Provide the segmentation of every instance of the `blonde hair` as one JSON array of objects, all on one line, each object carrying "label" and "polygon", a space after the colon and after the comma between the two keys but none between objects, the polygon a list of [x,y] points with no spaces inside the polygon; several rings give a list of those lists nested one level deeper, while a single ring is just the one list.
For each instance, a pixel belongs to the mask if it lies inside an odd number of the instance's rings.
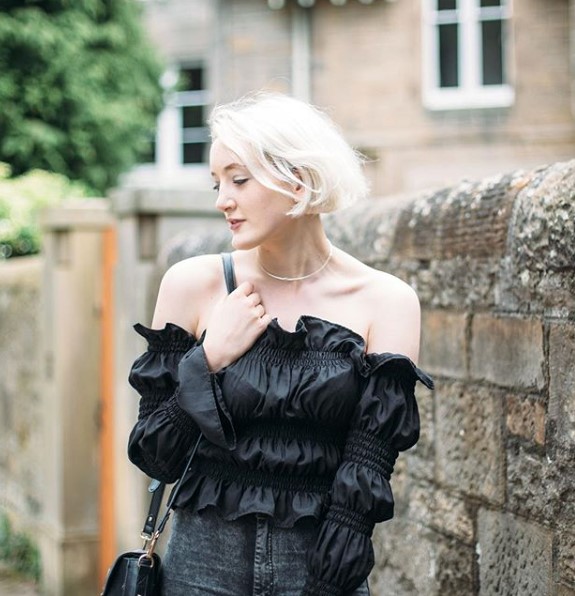
[{"label": "blonde hair", "polygon": [[[323,112],[310,104],[281,94],[260,92],[227,104],[215,106],[209,119],[212,141],[218,140],[239,157],[243,164],[260,183],[273,190],[290,197],[296,201],[289,213],[294,216],[310,213],[328,213],[344,207],[367,195],[368,185],[362,169],[363,159],[345,140],[333,121]],[[295,186],[303,186],[305,191],[303,199],[288,189]]]}]

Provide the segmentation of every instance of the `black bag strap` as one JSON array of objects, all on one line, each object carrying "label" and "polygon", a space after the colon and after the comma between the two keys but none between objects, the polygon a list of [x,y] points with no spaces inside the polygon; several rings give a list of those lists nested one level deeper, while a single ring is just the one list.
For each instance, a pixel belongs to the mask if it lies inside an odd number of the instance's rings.
[{"label": "black bag strap", "polygon": [[152,495],[148,512],[141,535],[144,540],[150,540],[154,533],[157,519],[165,490],[165,484],[157,480],[152,480],[148,488],[148,490]]},{"label": "black bag strap", "polygon": [[189,455],[184,471],[177,482],[171,494],[166,506],[166,510],[156,530],[156,523],[161,505],[166,485],[158,480],[152,480],[148,489],[152,496],[148,513],[141,536],[145,541],[156,540],[163,531],[170,516],[173,505],[181,489],[186,472],[190,471],[192,462],[196,454],[200,442],[202,438],[202,434],[200,433]]},{"label": "black bag strap", "polygon": [[223,261],[224,277],[228,293],[230,293],[236,289],[236,283],[234,267],[233,260],[231,253],[221,253],[222,261]]},{"label": "black bag strap", "polygon": [[157,535],[161,534],[170,516],[174,504],[183,484],[185,474],[191,470],[191,465],[198,449],[198,447],[202,438],[202,434],[200,433],[188,458],[184,471],[178,481],[171,494],[167,504],[165,513],[160,522],[156,533]]}]

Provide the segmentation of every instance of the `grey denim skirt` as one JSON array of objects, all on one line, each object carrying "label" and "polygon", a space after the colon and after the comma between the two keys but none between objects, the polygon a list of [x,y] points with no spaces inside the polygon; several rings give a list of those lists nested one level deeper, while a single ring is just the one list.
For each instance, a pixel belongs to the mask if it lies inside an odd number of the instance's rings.
[{"label": "grey denim skirt", "polygon": [[[224,521],[213,508],[194,514],[181,509],[175,511],[171,532],[163,562],[163,587],[165,596],[300,596],[306,579],[306,553],[317,533],[317,521],[310,519],[299,520],[293,528],[280,528],[274,525],[272,519],[263,515],[248,515],[234,521]],[[369,596],[367,582],[348,596]]]}]

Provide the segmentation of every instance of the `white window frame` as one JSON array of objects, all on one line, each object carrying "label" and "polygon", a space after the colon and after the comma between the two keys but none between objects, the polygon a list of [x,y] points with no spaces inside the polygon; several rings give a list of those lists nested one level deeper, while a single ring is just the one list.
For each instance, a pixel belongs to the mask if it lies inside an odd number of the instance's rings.
[{"label": "white window frame", "polygon": [[183,64],[179,66],[173,66],[166,71],[162,77],[162,82],[166,92],[166,103],[158,119],[158,125],[156,137],[156,165],[162,171],[171,171],[193,167],[201,166],[201,163],[193,164],[183,164],[182,146],[184,142],[203,141],[207,142],[208,136],[207,127],[197,128],[192,130],[184,131],[183,124],[183,108],[195,106],[207,106],[209,102],[209,95],[206,90],[188,91],[178,91],[173,89],[177,82],[181,68],[185,68]]},{"label": "white window frame", "polygon": [[188,91],[175,91],[181,69],[194,63],[181,63],[167,68],[161,78],[161,84],[165,93],[165,104],[158,117],[155,135],[155,161],[138,164],[126,177],[127,184],[140,181],[149,184],[161,184],[165,183],[176,184],[205,184],[208,169],[207,162],[184,164],[183,159],[183,142],[208,142],[208,127],[199,127],[189,130],[183,129],[183,108],[191,106],[210,106],[211,96],[208,90]]},{"label": "white window frame", "polygon": [[[456,10],[436,10],[437,0],[421,0],[422,12],[422,31],[423,105],[429,110],[441,110],[509,107],[514,103],[515,95],[513,87],[509,82],[511,38],[509,26],[512,11],[511,0],[502,0],[503,7],[480,7],[480,0],[457,0]],[[481,83],[482,76],[480,23],[484,20],[506,20],[508,32],[503,44],[503,63],[508,82],[501,85],[485,85]],[[458,64],[458,87],[440,88],[439,46],[437,31],[438,24],[458,23],[458,45],[459,49]]]}]

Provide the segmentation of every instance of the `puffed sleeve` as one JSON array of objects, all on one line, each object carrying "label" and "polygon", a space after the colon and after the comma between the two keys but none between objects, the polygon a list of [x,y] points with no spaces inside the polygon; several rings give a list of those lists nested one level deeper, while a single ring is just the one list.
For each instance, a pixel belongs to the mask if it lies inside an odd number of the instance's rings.
[{"label": "puffed sleeve", "polygon": [[412,447],[419,438],[419,415],[414,392],[416,381],[420,381],[429,388],[433,389],[433,380],[404,356],[386,353],[367,355],[364,369],[365,379],[364,387],[350,423],[350,427],[341,463],[333,483],[326,510],[315,542],[307,553],[308,576],[303,595],[343,596],[352,592],[364,582],[374,565],[374,558],[371,537],[375,523],[392,519],[394,504],[390,480],[397,454]]},{"label": "puffed sleeve", "polygon": [[133,328],[148,341],[148,348],[134,363],[130,371],[129,382],[140,395],[138,419],[130,434],[128,442],[128,456],[133,463],[149,476],[168,483],[174,482],[182,473],[192,444],[201,432],[207,440],[227,449],[234,449],[236,440],[231,418],[220,389],[221,373],[213,373],[209,370],[203,349],[202,338],[198,341],[185,330],[174,324],[168,323],[163,330],[153,330],[138,324]]}]

